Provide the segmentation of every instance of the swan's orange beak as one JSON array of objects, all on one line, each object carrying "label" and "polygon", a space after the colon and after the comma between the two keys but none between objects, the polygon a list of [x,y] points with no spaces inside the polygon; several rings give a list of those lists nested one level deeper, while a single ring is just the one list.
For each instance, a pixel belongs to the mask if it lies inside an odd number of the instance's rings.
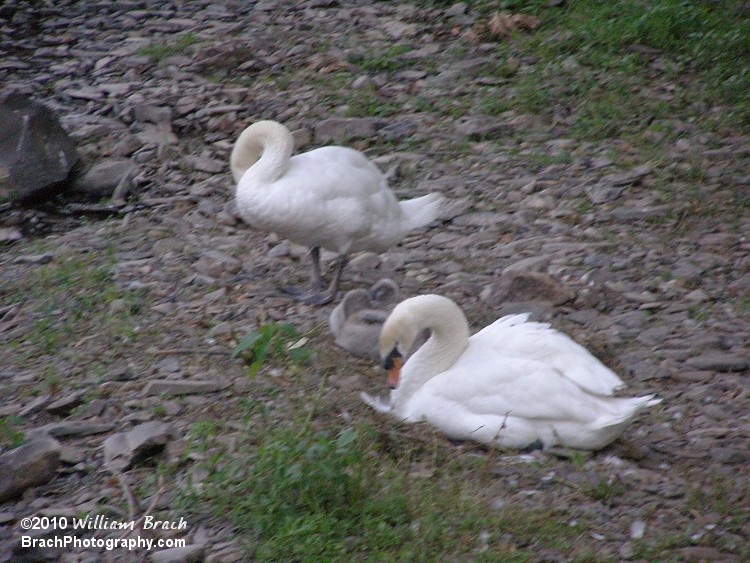
[{"label": "swan's orange beak", "polygon": [[402,364],[402,358],[397,356],[391,358],[391,366],[388,370],[387,375],[387,381],[388,385],[391,389],[395,389],[397,387],[399,379],[400,371]]}]

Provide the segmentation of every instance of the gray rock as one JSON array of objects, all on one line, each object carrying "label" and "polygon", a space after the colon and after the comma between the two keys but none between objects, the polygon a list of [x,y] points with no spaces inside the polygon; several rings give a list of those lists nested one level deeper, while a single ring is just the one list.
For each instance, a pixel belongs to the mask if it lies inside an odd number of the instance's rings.
[{"label": "gray rock", "polygon": [[636,183],[638,181],[647,175],[651,173],[651,167],[648,165],[642,165],[624,173],[616,173],[610,174],[602,178],[602,183],[612,186],[624,186]]},{"label": "gray rock", "polygon": [[417,124],[410,120],[398,120],[380,129],[378,133],[382,139],[389,141],[402,139],[410,136],[417,132]]},{"label": "gray rock", "polygon": [[49,435],[57,438],[70,437],[85,436],[107,432],[114,428],[114,423],[109,422],[105,423],[96,423],[89,421],[61,421],[28,430],[24,435],[29,439]]},{"label": "gray rock", "polygon": [[53,402],[47,406],[47,411],[55,415],[66,415],[73,409],[83,403],[84,391],[77,391],[72,393]]},{"label": "gray rock", "polygon": [[548,275],[540,272],[511,271],[503,273],[495,284],[491,286],[486,299],[490,305],[499,305],[505,302],[532,301],[547,301],[555,305],[560,305],[572,300],[575,296],[573,291]]},{"label": "gray rock", "polygon": [[74,143],[63,129],[53,112],[46,107],[21,94],[11,93],[0,98],[0,203],[7,201],[23,202],[42,199],[59,192],[65,187],[70,175],[79,158]]},{"label": "gray rock", "polygon": [[154,552],[150,556],[150,560],[155,563],[195,563],[203,560],[204,546],[199,544],[194,544],[181,547],[172,548]]},{"label": "gray rock", "polygon": [[[21,231],[14,227],[2,227],[0,230],[0,243],[8,243],[15,242],[22,239],[23,235]],[[0,169],[0,182],[2,182],[3,175],[2,177],[3,172]],[[2,184],[0,184],[0,191],[2,188]]]},{"label": "gray rock", "polygon": [[50,252],[39,254],[32,254],[22,255],[15,258],[14,263],[25,263],[37,265],[43,265],[52,262],[54,255]]},{"label": "gray rock", "polygon": [[171,439],[174,431],[170,425],[161,422],[151,421],[139,425],[127,432],[114,434],[104,441],[103,446],[105,463],[109,466],[120,471],[124,471],[143,460],[161,451]]},{"label": "gray rock", "polygon": [[185,157],[184,162],[188,168],[212,174],[217,174],[228,170],[227,163],[219,160],[204,156],[191,156],[193,155]]},{"label": "gray rock", "polygon": [[223,387],[219,383],[212,381],[171,380],[167,379],[151,380],[146,386],[144,390],[144,395],[159,395],[163,393],[170,395],[182,395],[211,393],[219,390]]},{"label": "gray rock", "polygon": [[75,179],[72,185],[74,190],[91,198],[97,199],[111,197],[120,184],[129,182],[140,172],[137,164],[130,160],[111,159],[100,162],[91,167],[85,174]]},{"label": "gray rock", "polygon": [[718,351],[710,351],[689,359],[685,362],[688,366],[701,370],[712,370],[729,372],[742,371],[748,369],[749,361],[747,357]]},{"label": "gray rock", "polygon": [[592,203],[597,204],[612,202],[620,198],[625,188],[613,186],[605,183],[598,183],[598,184],[586,186],[584,190],[587,196]]},{"label": "gray rock", "polygon": [[457,216],[452,221],[453,225],[462,226],[489,227],[494,227],[509,228],[512,224],[512,219],[509,214],[497,212],[485,212],[480,211],[476,212],[472,212]]},{"label": "gray rock", "polygon": [[55,477],[60,458],[61,447],[58,441],[50,437],[44,437],[33,441],[0,455],[0,503],[22,494],[28,488],[45,484]]},{"label": "gray rock", "polygon": [[719,463],[728,465],[743,464],[750,460],[750,454],[746,451],[728,447],[716,447],[711,449],[710,456],[713,460]]},{"label": "gray rock", "polygon": [[316,142],[321,143],[329,143],[335,141],[342,142],[356,139],[369,138],[374,136],[377,131],[377,121],[370,118],[342,118],[334,117],[322,121],[316,124],[314,134]]},{"label": "gray rock", "polygon": [[529,313],[529,320],[539,322],[548,321],[552,318],[554,310],[554,306],[550,301],[542,300],[534,300],[532,301],[510,301],[501,303],[496,306],[496,312],[498,317],[509,315]]},{"label": "gray rock", "polygon": [[367,252],[360,254],[352,259],[349,264],[349,268],[354,271],[364,271],[376,269],[381,265],[381,259],[377,254],[370,252]]},{"label": "gray rock", "polygon": [[463,137],[467,137],[472,140],[487,140],[499,138],[510,134],[511,128],[505,121],[495,117],[489,116],[480,115],[473,116],[456,126],[455,130],[458,135]]}]

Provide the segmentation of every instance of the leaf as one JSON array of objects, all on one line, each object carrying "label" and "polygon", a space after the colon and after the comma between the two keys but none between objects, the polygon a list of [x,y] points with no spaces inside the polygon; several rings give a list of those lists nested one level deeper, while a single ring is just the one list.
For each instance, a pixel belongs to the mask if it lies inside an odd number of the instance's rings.
[{"label": "leaf", "polygon": [[306,362],[310,359],[312,355],[310,351],[304,348],[297,348],[289,350],[288,354],[291,362],[296,365],[302,364]]},{"label": "leaf", "polygon": [[276,332],[284,336],[288,339],[296,339],[300,336],[297,331],[293,325],[286,323],[282,323],[284,324],[276,325]]},{"label": "leaf", "polygon": [[259,331],[253,331],[242,338],[238,344],[232,352],[232,358],[237,357],[241,353],[254,345],[254,344],[265,336]]},{"label": "leaf", "polygon": [[338,437],[336,441],[336,446],[339,450],[344,448],[354,441],[357,437],[357,431],[352,428],[348,428],[341,432]]}]

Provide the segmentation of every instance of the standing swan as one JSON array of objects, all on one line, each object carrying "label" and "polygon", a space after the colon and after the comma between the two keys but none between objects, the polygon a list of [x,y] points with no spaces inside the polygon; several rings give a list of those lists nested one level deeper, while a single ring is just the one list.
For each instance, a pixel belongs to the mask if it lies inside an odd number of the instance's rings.
[{"label": "standing swan", "polygon": [[[348,254],[359,251],[383,252],[403,239],[410,230],[426,225],[438,217],[442,198],[437,193],[399,202],[388,186],[385,177],[362,153],[345,147],[329,146],[292,156],[294,139],[285,125],[271,121],[259,121],[246,128],[239,137],[231,153],[230,164],[234,179],[237,183],[236,199],[239,212],[244,221],[255,228],[276,233],[285,238],[311,248],[312,265],[311,292],[293,292],[296,298],[307,303],[321,305],[329,302],[335,297]],[[339,253],[337,266],[328,291],[323,291],[320,267],[320,247]]]},{"label": "standing swan", "polygon": [[[380,338],[380,353],[389,372],[389,382],[394,387],[389,405],[362,392],[362,400],[380,412],[387,412],[397,419],[406,422],[428,421],[452,439],[466,439],[519,449],[540,443],[545,449],[555,445],[592,450],[602,448],[618,437],[627,425],[642,409],[661,402],[652,395],[634,398],[616,398],[611,396],[614,389],[623,386],[622,381],[588,352],[565,335],[544,324],[526,322],[527,315],[505,316],[469,338],[469,328],[464,314],[452,300],[437,295],[424,295],[405,300],[396,307],[384,324]],[[432,336],[404,365],[400,375],[402,350],[409,349],[416,335],[424,328],[432,329]]]}]

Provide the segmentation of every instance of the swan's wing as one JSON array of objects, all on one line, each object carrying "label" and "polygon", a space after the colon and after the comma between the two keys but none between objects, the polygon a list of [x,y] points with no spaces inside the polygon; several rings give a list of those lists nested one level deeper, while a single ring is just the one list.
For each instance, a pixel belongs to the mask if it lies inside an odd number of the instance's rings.
[{"label": "swan's wing", "polygon": [[610,395],[616,390],[627,386],[620,378],[585,348],[566,335],[552,328],[547,323],[527,322],[528,314],[505,316],[471,337],[470,341],[487,350],[509,356],[531,359],[547,363],[581,386],[593,393]]},{"label": "swan's wing", "polygon": [[612,410],[613,401],[620,400],[591,393],[584,389],[555,369],[544,363],[525,359],[494,356],[468,356],[464,355],[452,368],[435,376],[419,390],[412,402],[417,408],[430,408],[438,404],[443,409],[452,404],[450,412],[461,410],[474,416],[504,417],[508,415],[525,419],[542,420],[557,420],[584,424],[594,421]]}]

